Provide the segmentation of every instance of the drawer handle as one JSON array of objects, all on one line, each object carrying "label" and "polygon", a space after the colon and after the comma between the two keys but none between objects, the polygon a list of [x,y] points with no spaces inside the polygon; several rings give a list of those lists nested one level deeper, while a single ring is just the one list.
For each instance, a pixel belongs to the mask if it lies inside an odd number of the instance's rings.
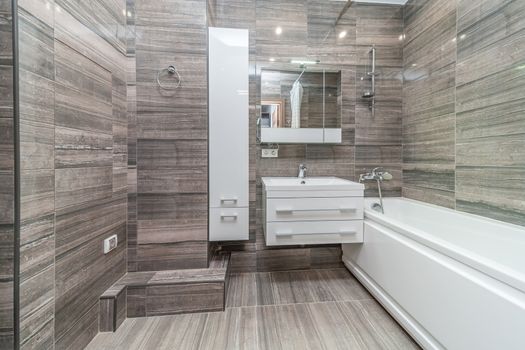
[{"label": "drawer handle", "polygon": [[231,204],[236,204],[238,202],[238,198],[234,197],[230,198],[224,198],[224,197],[220,199],[221,204],[225,204],[229,202],[233,203]]},{"label": "drawer handle", "polygon": [[339,208],[330,208],[310,209],[296,209],[280,208],[276,209],[276,213],[284,213],[303,212],[310,212],[314,211],[327,212],[353,212],[357,211],[357,208],[348,208],[343,207]]},{"label": "drawer handle", "polygon": [[221,215],[221,220],[224,220],[230,218],[234,220],[237,220],[238,216],[238,214],[236,213],[232,214],[228,214],[230,215],[222,214]]},{"label": "drawer handle", "polygon": [[354,230],[340,230],[337,232],[321,232],[323,233],[315,232],[299,232],[295,233],[291,231],[287,231],[277,232],[275,234],[276,237],[282,237],[300,235],[337,235],[335,234],[342,235],[350,235],[355,234],[358,232]]}]

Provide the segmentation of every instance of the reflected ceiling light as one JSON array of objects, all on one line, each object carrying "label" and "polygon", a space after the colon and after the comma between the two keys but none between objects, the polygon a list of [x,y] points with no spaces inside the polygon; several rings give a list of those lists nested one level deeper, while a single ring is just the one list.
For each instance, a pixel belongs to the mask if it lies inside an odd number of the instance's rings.
[{"label": "reflected ceiling light", "polygon": [[460,37],[461,41],[462,40],[466,38],[466,34],[462,34]]},{"label": "reflected ceiling light", "polygon": [[413,62],[412,67],[416,67],[417,65],[418,64],[414,63]]},{"label": "reflected ceiling light", "polygon": [[275,28],[275,33],[278,35],[282,34],[282,27],[279,26]]},{"label": "reflected ceiling light", "polygon": [[318,60],[314,61],[304,60],[292,60],[289,62],[293,64],[308,65],[314,65],[320,63],[320,61]]},{"label": "reflected ceiling light", "polygon": [[269,58],[270,63],[271,62],[275,62],[275,58]]},{"label": "reflected ceiling light", "polygon": [[347,33],[347,32],[348,31],[344,30],[340,32],[338,36],[341,40],[343,38],[346,37]]}]

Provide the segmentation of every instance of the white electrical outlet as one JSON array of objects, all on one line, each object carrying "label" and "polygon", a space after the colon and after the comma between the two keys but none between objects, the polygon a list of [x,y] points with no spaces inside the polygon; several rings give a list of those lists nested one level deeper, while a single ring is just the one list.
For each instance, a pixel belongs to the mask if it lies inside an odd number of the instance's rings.
[{"label": "white electrical outlet", "polygon": [[104,254],[106,254],[110,252],[112,250],[116,248],[118,244],[118,240],[117,235],[112,235],[104,240]]},{"label": "white electrical outlet", "polygon": [[272,148],[263,148],[262,151],[262,155],[261,153],[262,158],[274,158],[278,157],[278,149]]}]

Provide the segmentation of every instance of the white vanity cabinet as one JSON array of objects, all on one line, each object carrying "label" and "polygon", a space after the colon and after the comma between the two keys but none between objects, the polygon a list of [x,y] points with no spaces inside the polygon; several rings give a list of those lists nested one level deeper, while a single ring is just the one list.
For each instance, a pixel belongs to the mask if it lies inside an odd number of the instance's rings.
[{"label": "white vanity cabinet", "polygon": [[343,179],[329,177],[321,178],[262,178],[263,186],[263,208],[265,240],[267,246],[318,244],[358,243],[363,242],[364,196],[364,185]]},{"label": "white vanity cabinet", "polygon": [[249,239],[249,106],[248,93],[249,65],[248,30],[242,29],[218,28],[209,27],[209,58],[208,62],[209,86],[209,241],[244,240]]}]

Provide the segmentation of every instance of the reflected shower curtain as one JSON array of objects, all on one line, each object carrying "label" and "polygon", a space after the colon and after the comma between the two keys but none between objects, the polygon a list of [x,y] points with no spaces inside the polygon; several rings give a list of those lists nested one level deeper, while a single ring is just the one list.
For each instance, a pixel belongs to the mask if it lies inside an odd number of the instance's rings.
[{"label": "reflected shower curtain", "polygon": [[300,128],[300,120],[301,106],[303,94],[303,87],[299,81],[295,81],[290,92],[291,106],[292,115],[291,128]]}]

